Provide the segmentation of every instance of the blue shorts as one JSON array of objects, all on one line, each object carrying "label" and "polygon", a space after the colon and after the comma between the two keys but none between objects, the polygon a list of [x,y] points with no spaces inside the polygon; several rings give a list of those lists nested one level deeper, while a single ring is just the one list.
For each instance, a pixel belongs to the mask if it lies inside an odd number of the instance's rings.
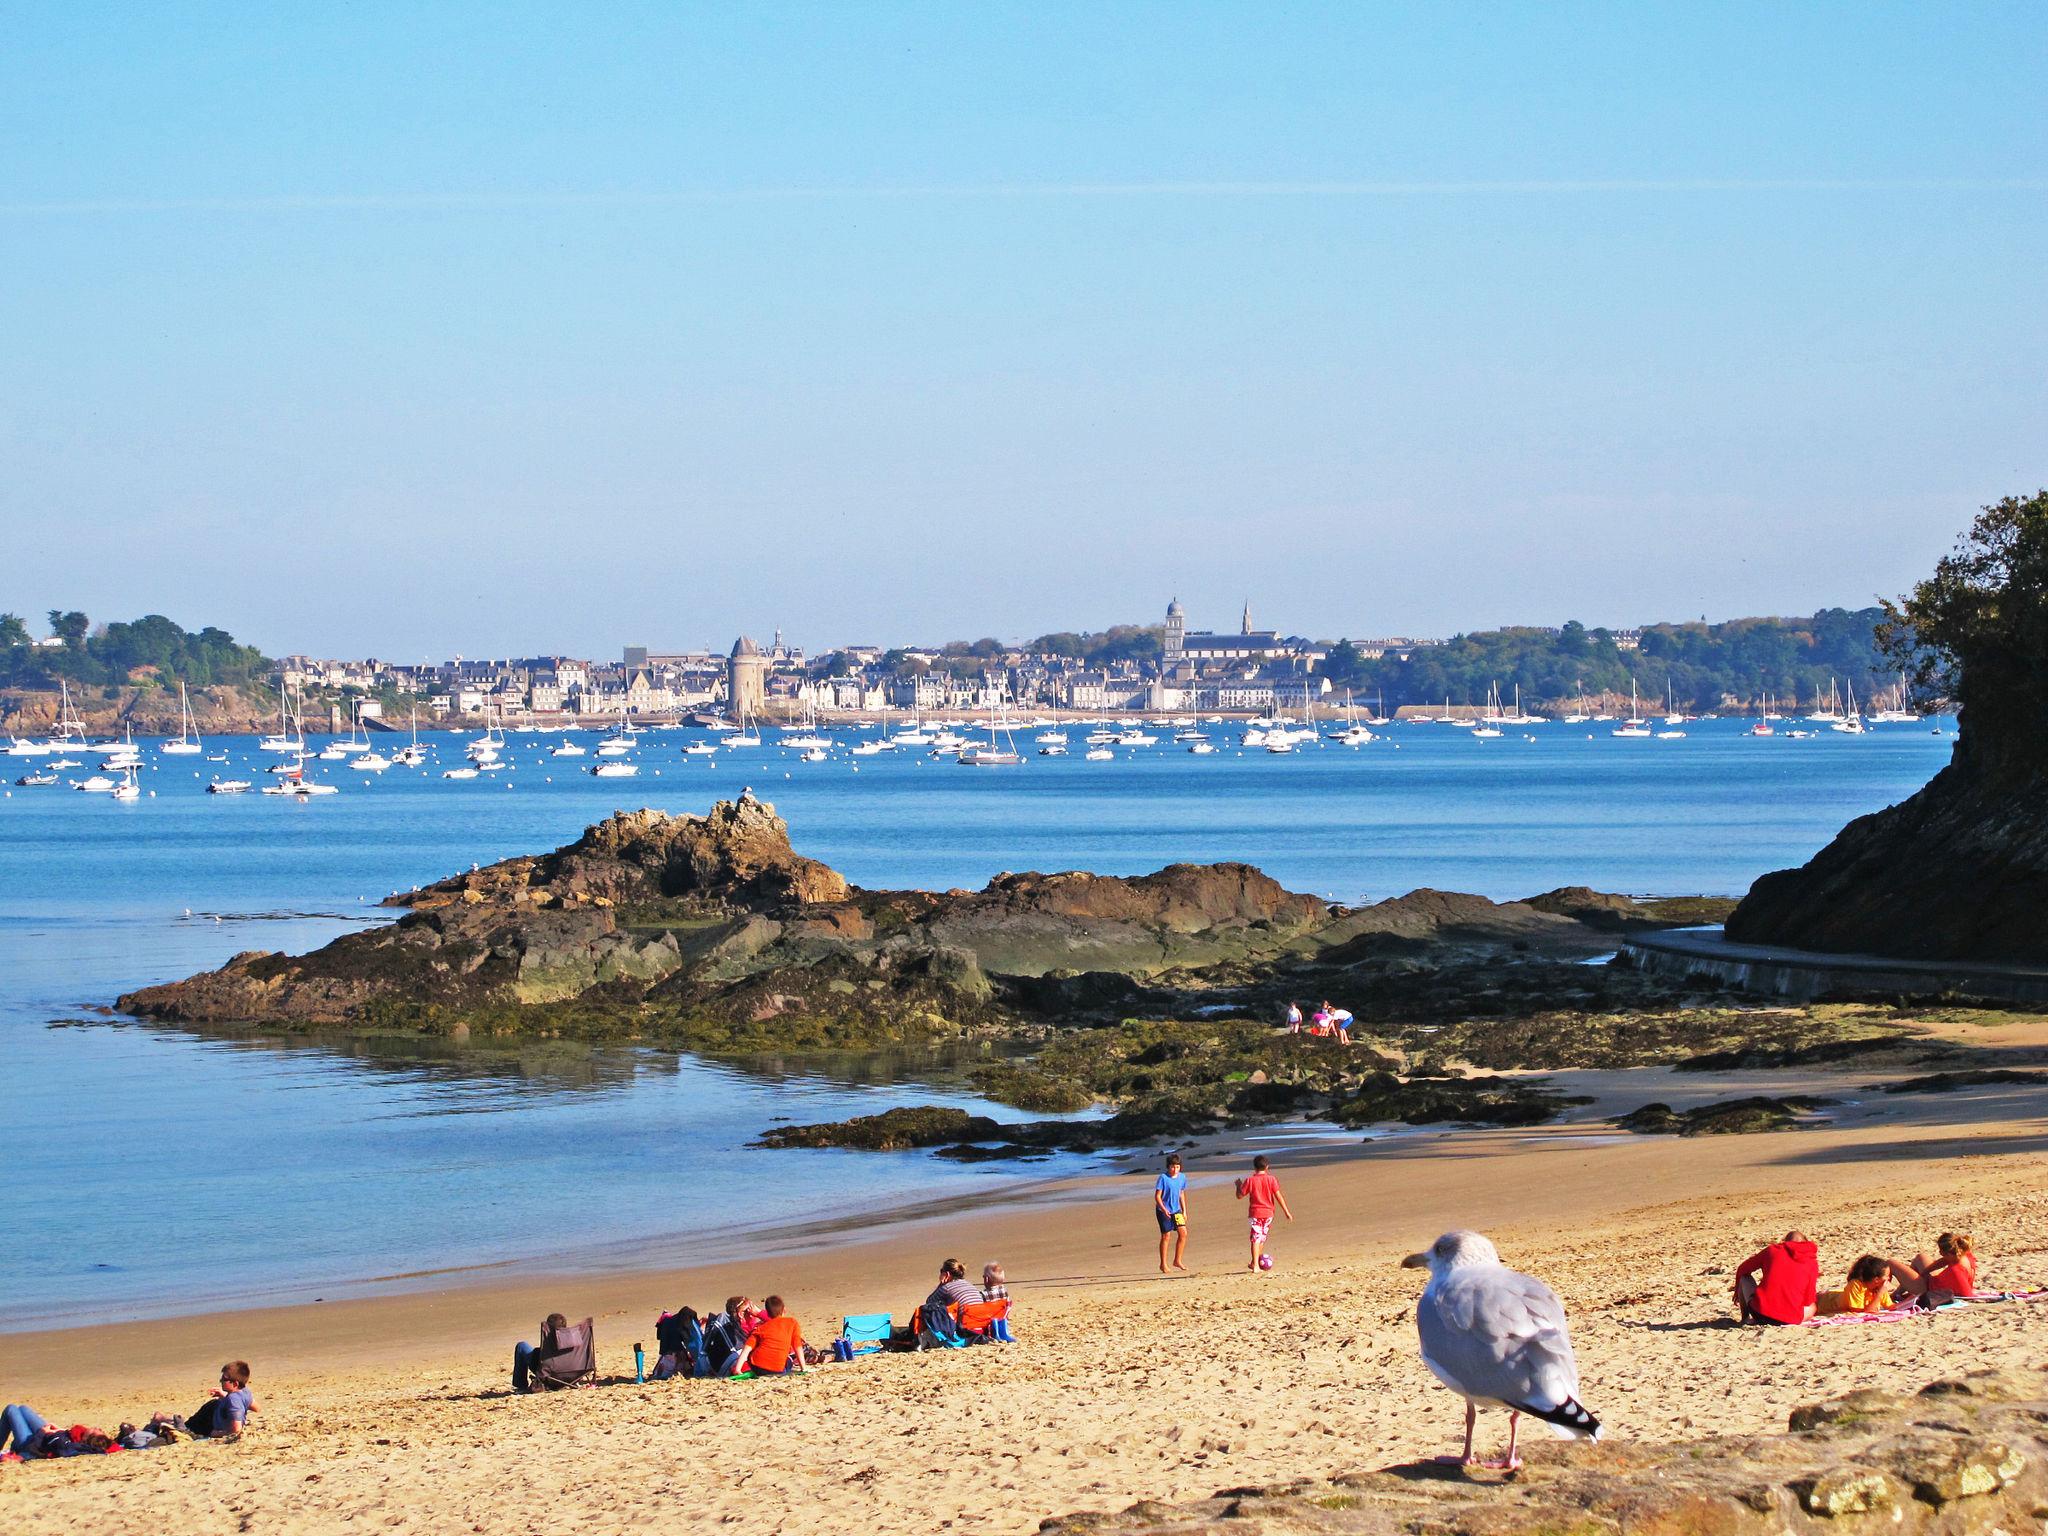
[{"label": "blue shorts", "polygon": [[1185,1228],[1185,1213],[1170,1213],[1160,1210],[1155,1204],[1155,1215],[1157,1219],[1159,1230],[1162,1235],[1170,1234]]}]

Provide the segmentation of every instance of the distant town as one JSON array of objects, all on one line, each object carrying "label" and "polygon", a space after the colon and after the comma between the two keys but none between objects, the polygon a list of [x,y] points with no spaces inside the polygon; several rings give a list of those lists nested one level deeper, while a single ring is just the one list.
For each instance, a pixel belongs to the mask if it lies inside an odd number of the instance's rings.
[{"label": "distant town", "polygon": [[[984,641],[928,647],[839,646],[813,657],[775,633],[764,643],[743,635],[724,653],[625,646],[617,662],[555,656],[505,660],[461,659],[426,666],[288,655],[279,662],[286,687],[407,696],[432,715],[662,715],[717,708],[739,714],[876,714],[884,711],[973,712],[994,707],[1075,712],[1140,711],[1250,713],[1303,708],[1336,692],[1340,683],[1327,664],[1341,644],[1348,658],[1409,660],[1415,652],[1449,643],[1439,639],[1392,637],[1334,644],[1256,627],[1249,602],[1231,630],[1194,630],[1177,598],[1157,626],[1127,626],[1098,635],[1048,636],[1025,646]],[[1614,647],[1633,651],[1641,634],[1628,630],[1610,633]]]},{"label": "distant town", "polygon": [[1628,630],[1583,626],[1511,626],[1439,639],[1407,636],[1327,640],[1260,627],[1248,601],[1229,626],[1197,629],[1177,598],[1152,622],[1042,635],[1020,645],[985,639],[921,646],[842,645],[811,655],[773,631],[763,640],[743,634],[722,649],[678,650],[625,644],[616,660],[553,655],[411,663],[292,654],[273,658],[212,626],[191,632],[162,615],[98,624],[79,611],[50,611],[50,634],[39,639],[19,615],[0,614],[0,726],[52,718],[64,686],[77,704],[143,725],[179,717],[181,693],[218,727],[278,710],[280,688],[310,714],[424,724],[470,718],[872,718],[886,712],[952,714],[999,709],[1024,713],[1293,714],[1327,706],[1457,713],[1525,706],[1562,712],[1596,700],[1708,711],[1899,689],[1898,663],[1875,644],[1882,610],[1827,608],[1807,617],[1661,623]]}]

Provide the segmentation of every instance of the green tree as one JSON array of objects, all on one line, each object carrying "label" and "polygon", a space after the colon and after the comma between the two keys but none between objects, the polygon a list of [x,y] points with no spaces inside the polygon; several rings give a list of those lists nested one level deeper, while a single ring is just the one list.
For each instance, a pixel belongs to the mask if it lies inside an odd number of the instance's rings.
[{"label": "green tree", "polygon": [[54,634],[63,641],[67,648],[74,650],[82,649],[89,632],[90,624],[88,616],[80,611],[48,610],[48,619]]},{"label": "green tree", "polygon": [[1886,603],[1878,640],[1886,656],[1908,677],[1921,699],[1942,694],[1959,704],[1964,728],[1957,752],[1995,770],[2038,768],[2042,746],[2048,743],[2048,489],[2024,499],[2012,495],[1983,509],[1954,551],[1903,599]]},{"label": "green tree", "polygon": [[23,618],[19,615],[11,613],[0,613],[0,648],[11,649],[23,648],[31,644],[32,637]]}]

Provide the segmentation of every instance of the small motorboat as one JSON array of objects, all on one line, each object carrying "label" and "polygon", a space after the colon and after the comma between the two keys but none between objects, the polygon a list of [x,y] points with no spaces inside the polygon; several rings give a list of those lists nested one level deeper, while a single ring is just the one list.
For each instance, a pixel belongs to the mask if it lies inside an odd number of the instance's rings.
[{"label": "small motorboat", "polygon": [[206,786],[207,794],[228,795],[245,793],[253,787],[251,781],[241,780],[214,780]]},{"label": "small motorboat", "polygon": [[478,770],[474,765],[451,768],[442,772],[442,779],[461,780],[470,780],[478,777]]},{"label": "small motorboat", "polygon": [[43,771],[28,773],[17,778],[15,783],[20,786],[42,786],[53,785],[59,781],[56,772]]},{"label": "small motorboat", "polygon": [[637,774],[638,769],[635,763],[613,760],[593,764],[588,770],[594,776],[602,778],[631,777]]}]

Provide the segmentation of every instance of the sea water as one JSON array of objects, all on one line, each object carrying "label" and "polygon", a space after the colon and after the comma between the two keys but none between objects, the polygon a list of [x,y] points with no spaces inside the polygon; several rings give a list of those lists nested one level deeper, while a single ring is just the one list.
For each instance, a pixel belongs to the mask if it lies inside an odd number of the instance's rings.
[{"label": "sea water", "polygon": [[1759,739],[1726,722],[1692,722],[1684,739],[1614,740],[1603,726],[1547,724],[1485,740],[1443,725],[1395,726],[1364,748],[1243,749],[1220,727],[1215,754],[1194,756],[1167,740],[1088,763],[1075,730],[1070,755],[978,769],[906,752],[809,764],[773,747],[685,758],[692,731],[640,737],[635,779],[595,779],[590,758],[548,758],[555,736],[511,735],[503,771],[460,782],[439,775],[462,759],[457,737],[430,735],[431,766],[366,774],[337,761],[308,767],[342,793],[306,802],[203,793],[212,776],[272,781],[252,740],[212,742],[230,762],[150,755],[139,802],[10,781],[41,762],[10,758],[0,822],[0,1330],[373,1292],[428,1276],[540,1258],[558,1265],[772,1246],[817,1219],[985,1193],[1098,1164],[1066,1154],[1026,1165],[959,1165],[924,1154],[757,1150],[748,1143],[772,1123],[840,1118],[912,1101],[1026,1118],[973,1100],[960,1054],[714,1060],[634,1048],[371,1049],[346,1039],[288,1039],[137,1023],[101,1012],[122,991],[215,966],[242,949],[305,951],[365,922],[388,920],[382,897],[473,864],[558,846],[616,807],[699,811],[748,787],[787,818],[795,845],[866,886],[977,887],[1001,870],[1147,871],[1175,861],[1246,860],[1293,887],[1352,904],[1428,885],[1509,899],[1568,883],[1638,894],[1740,893],[1760,873],[1805,860],[1847,820],[1905,797],[1944,764],[1953,741],[1925,725]]}]

